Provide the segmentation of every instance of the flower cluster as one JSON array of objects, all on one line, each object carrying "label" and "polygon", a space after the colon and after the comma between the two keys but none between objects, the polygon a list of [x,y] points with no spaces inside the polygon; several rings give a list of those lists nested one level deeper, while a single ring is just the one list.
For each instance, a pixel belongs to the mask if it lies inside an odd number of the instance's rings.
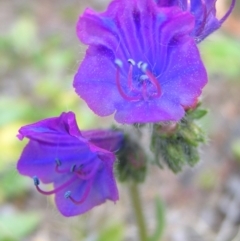
[{"label": "flower cluster", "polygon": [[[99,13],[87,8],[77,23],[77,34],[81,42],[88,46],[85,56],[74,78],[73,86],[78,94],[97,115],[104,116],[114,114],[115,120],[120,123],[133,124],[153,123],[156,133],[152,135],[152,149],[158,158],[160,149],[164,155],[165,160],[174,171],[180,170],[187,156],[187,161],[191,166],[198,160],[197,149],[198,144],[203,141],[202,134],[193,123],[194,118],[189,114],[197,105],[198,100],[207,81],[207,75],[205,67],[201,59],[197,44],[220,27],[232,11],[236,0],[232,0],[229,10],[219,21],[216,16],[216,0],[113,0],[104,12]],[[44,195],[55,194],[55,202],[60,212],[66,216],[71,216],[81,214],[109,199],[114,202],[118,200],[118,192],[113,172],[116,151],[122,146],[123,136],[122,131],[102,130],[79,131],[73,112],[62,113],[59,117],[50,118],[22,127],[19,131],[18,139],[29,138],[29,142],[24,149],[17,165],[18,173],[32,177],[37,190]],[[131,138],[125,137],[122,152],[118,155],[123,160],[119,166],[120,179],[142,181],[145,175],[146,163],[144,151],[137,142],[137,138],[130,144]],[[166,134],[161,132],[166,129],[164,124],[171,122],[175,128]],[[43,190],[39,181],[45,184],[53,184],[54,188],[50,191]],[[193,140],[188,148],[183,147],[181,143],[189,143],[189,135]],[[177,124],[183,117],[188,118],[183,125]],[[194,111],[195,115],[202,116],[204,112]],[[181,153],[181,163],[176,164],[179,160],[179,153]]]}]

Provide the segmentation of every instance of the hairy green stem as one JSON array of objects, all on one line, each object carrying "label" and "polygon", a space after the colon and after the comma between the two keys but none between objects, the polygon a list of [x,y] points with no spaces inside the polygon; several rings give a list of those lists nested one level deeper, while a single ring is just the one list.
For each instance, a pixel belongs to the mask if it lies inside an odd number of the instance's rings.
[{"label": "hairy green stem", "polygon": [[140,196],[137,184],[133,182],[131,183],[129,183],[130,198],[131,198],[133,210],[134,210],[135,217],[138,228],[139,236],[139,240],[142,241],[148,241],[147,232],[145,220],[143,214],[142,206],[140,198]]}]

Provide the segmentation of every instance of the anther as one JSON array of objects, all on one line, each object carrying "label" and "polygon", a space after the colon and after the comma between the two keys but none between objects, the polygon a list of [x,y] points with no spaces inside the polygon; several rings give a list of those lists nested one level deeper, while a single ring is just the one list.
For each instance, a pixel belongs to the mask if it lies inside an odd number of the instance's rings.
[{"label": "anther", "polygon": [[70,171],[71,173],[75,171],[76,165],[77,164],[75,164],[71,166]]},{"label": "anther", "polygon": [[129,63],[134,66],[135,66],[136,63],[135,62],[133,59],[128,59],[128,63]]},{"label": "anther", "polygon": [[147,63],[143,63],[141,66],[141,68],[142,72],[146,73],[147,69],[147,65],[148,67]]},{"label": "anther", "polygon": [[64,195],[65,198],[70,199],[73,203],[78,205],[83,203],[85,201],[89,194],[91,190],[93,182],[93,180],[92,180],[87,184],[86,188],[83,193],[81,198],[79,199],[81,200],[75,200],[71,195],[71,191],[67,191]]},{"label": "anther", "polygon": [[48,191],[46,191],[42,190],[39,186],[40,183],[38,178],[35,175],[33,178],[34,182],[35,187],[36,186],[37,191],[45,195],[49,195],[54,194],[64,189],[70,185],[72,183],[78,179],[78,177],[76,176],[74,176],[70,179],[61,185],[52,190]]},{"label": "anther", "polygon": [[40,182],[37,176],[33,176],[34,185],[37,186],[41,183]]},{"label": "anther", "polygon": [[147,80],[148,78],[148,76],[146,75],[141,75],[140,78],[140,80],[144,81],[142,80]]},{"label": "anther", "polygon": [[61,162],[57,157],[55,160],[57,166],[61,166],[62,163]]},{"label": "anther", "polygon": [[142,61],[139,61],[137,65],[138,68],[140,69],[143,63]]},{"label": "anther", "polygon": [[60,160],[56,159],[55,161],[56,161],[55,171],[58,173],[68,173],[69,172],[69,168],[62,169],[62,170],[58,168],[62,165],[62,164]]},{"label": "anther", "polygon": [[64,195],[64,196],[67,200],[71,195],[71,191],[67,191]]},{"label": "anther", "polygon": [[114,63],[120,68],[122,68],[123,64],[121,60],[117,59],[115,59]]}]

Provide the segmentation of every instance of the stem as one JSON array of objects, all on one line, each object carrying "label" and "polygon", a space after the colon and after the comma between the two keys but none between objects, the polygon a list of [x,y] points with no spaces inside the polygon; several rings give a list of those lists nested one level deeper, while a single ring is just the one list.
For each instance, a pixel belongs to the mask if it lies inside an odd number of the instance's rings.
[{"label": "stem", "polygon": [[137,223],[139,235],[139,240],[142,241],[146,241],[148,240],[147,235],[146,225],[142,210],[142,206],[139,193],[138,187],[136,183],[132,182],[129,186],[130,196],[132,202],[132,206],[134,211],[135,217]]}]

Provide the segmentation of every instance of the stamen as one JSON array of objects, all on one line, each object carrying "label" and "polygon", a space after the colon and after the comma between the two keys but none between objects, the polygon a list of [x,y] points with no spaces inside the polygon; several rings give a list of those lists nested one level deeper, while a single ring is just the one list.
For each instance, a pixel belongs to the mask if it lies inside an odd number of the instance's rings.
[{"label": "stamen", "polygon": [[151,83],[156,87],[157,91],[156,97],[160,97],[162,93],[161,88],[161,87],[158,81],[155,77],[151,72],[147,70],[146,73],[146,74],[148,77]]},{"label": "stamen", "polygon": [[119,68],[122,68],[123,64],[121,60],[117,59],[116,58],[115,63]]},{"label": "stamen", "polygon": [[34,185],[37,186],[41,183],[40,182],[37,176],[33,176]]},{"label": "stamen", "polygon": [[148,78],[151,83],[156,87],[157,91],[157,93],[155,97],[160,97],[161,95],[161,87],[158,81],[154,75],[148,70],[147,69],[147,64],[145,63],[143,64],[142,65],[141,70],[143,71]]},{"label": "stamen", "polygon": [[33,178],[34,182],[34,186],[35,185],[37,190],[41,193],[45,195],[49,195],[54,194],[60,191],[68,186],[73,182],[78,179],[77,176],[74,175],[73,177],[66,182],[61,185],[58,187],[50,191],[45,191],[41,189],[40,188],[39,186],[40,182],[37,176],[34,176]]},{"label": "stamen", "polygon": [[75,164],[71,166],[70,171],[71,173],[75,171],[76,165],[77,164]]},{"label": "stamen", "polygon": [[222,24],[229,16],[233,10],[234,6],[235,6],[236,0],[232,0],[231,4],[226,14],[220,19],[219,23]]},{"label": "stamen", "polygon": [[140,80],[144,81],[142,80],[147,80],[148,78],[148,76],[146,75],[141,75],[140,78]]},{"label": "stamen", "polygon": [[143,87],[142,92],[144,101],[145,100],[147,100],[147,86],[146,81],[143,81]]},{"label": "stamen", "polygon": [[134,65],[130,63],[130,65],[128,75],[128,81],[127,79],[128,83],[128,87],[132,90],[133,89],[132,78],[133,66]]},{"label": "stamen", "polygon": [[135,62],[133,59],[128,59],[128,63],[129,63],[134,66],[135,66],[136,63]]},{"label": "stamen", "polygon": [[118,58],[117,60],[116,58],[115,63],[117,66],[116,79],[116,83],[118,90],[120,94],[125,100],[130,101],[138,101],[141,97],[142,96],[131,97],[125,94],[122,88],[120,81],[120,68],[122,67],[122,63]]},{"label": "stamen", "polygon": [[143,63],[142,61],[139,61],[137,65],[139,69],[140,69]]},{"label": "stamen", "polygon": [[93,180],[89,181],[89,182],[80,200],[78,200],[78,201],[74,199],[71,195],[71,191],[67,191],[64,196],[64,197],[68,199],[68,198],[74,203],[78,205],[83,203],[86,199],[90,192],[92,186]]},{"label": "stamen", "polygon": [[55,161],[57,165],[57,166],[61,166],[61,161],[57,158],[56,157]]},{"label": "stamen", "polygon": [[160,97],[162,93],[161,88],[161,87],[158,81],[152,73],[148,70],[147,70],[145,74],[147,75],[150,82],[156,87],[157,91],[157,93],[155,97]]},{"label": "stamen", "polygon": [[143,71],[145,73],[147,69],[147,65],[148,67],[147,63],[143,63],[141,66],[142,73]]},{"label": "stamen", "polygon": [[65,168],[67,169],[64,169],[60,170],[59,168],[62,164],[60,160],[58,159],[56,159],[55,162],[56,162],[55,171],[58,173],[68,173],[69,171],[69,169]]},{"label": "stamen", "polygon": [[71,193],[71,191],[67,191],[64,195],[64,196],[66,199],[70,197]]},{"label": "stamen", "polygon": [[208,13],[207,11],[207,8],[205,3],[202,1],[201,0],[203,11],[203,15],[202,22],[199,28],[198,29],[196,34],[197,36],[201,34],[204,29],[205,26],[208,18],[211,11],[211,8]]},{"label": "stamen", "polygon": [[[135,87],[133,85],[133,66],[137,65],[136,64],[134,60],[132,59],[128,59],[128,62],[130,65],[128,73],[128,81],[127,79],[128,86],[131,91],[138,92],[139,94],[139,91],[135,89]],[[139,97],[140,99],[140,96]]]},{"label": "stamen", "polygon": [[88,174],[86,174],[81,171],[75,172],[80,179],[84,180],[88,180],[92,178],[96,173],[99,167],[100,163],[96,163],[94,167],[92,169]]}]

